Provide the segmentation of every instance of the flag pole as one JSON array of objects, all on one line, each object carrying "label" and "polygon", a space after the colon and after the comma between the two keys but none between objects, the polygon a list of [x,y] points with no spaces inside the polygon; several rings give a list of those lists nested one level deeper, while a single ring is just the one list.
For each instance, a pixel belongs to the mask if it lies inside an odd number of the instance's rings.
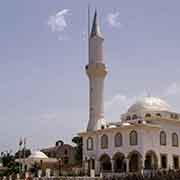
[{"label": "flag pole", "polygon": [[23,148],[23,172],[25,172],[25,159],[26,145],[26,138],[24,138],[23,143],[24,147]]}]

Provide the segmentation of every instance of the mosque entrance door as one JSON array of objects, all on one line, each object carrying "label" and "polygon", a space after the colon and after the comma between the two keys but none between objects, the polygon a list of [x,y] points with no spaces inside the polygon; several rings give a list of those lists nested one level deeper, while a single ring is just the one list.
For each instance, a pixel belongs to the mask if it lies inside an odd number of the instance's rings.
[{"label": "mosque entrance door", "polygon": [[142,162],[142,155],[137,151],[134,151],[130,152],[128,156],[129,162],[129,171],[132,172],[139,172],[141,171],[143,166],[141,165],[143,165]]},{"label": "mosque entrance door", "polygon": [[126,170],[126,166],[125,168],[126,165],[125,160],[125,156],[121,153],[120,152],[116,153],[113,157],[114,163],[114,171],[116,172],[120,172],[118,173],[122,172],[125,172]]}]

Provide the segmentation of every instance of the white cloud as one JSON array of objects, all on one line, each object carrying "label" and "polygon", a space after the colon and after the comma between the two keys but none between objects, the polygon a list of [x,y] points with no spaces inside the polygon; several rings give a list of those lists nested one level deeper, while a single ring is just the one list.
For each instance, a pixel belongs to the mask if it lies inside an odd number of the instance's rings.
[{"label": "white cloud", "polygon": [[121,24],[119,20],[119,14],[120,16],[119,12],[114,12],[116,13],[109,13],[107,16],[107,21],[110,26],[116,28],[120,28],[121,26]]},{"label": "white cloud", "polygon": [[180,94],[180,84],[176,83],[178,82],[174,82],[168,86],[165,90],[164,92],[164,96],[173,96],[179,94]]},{"label": "white cloud", "polygon": [[119,93],[115,95],[109,100],[108,99],[105,103],[105,116],[107,119],[107,120],[111,121],[115,121],[120,120],[120,116],[121,114],[126,112],[131,105],[141,98],[146,96],[147,93],[143,92],[137,96],[132,96],[130,97],[126,95]]},{"label": "white cloud", "polygon": [[67,16],[69,13],[69,9],[64,9],[60,11],[54,15],[49,17],[48,21],[47,23],[49,27],[50,27],[52,32],[63,32],[67,26],[66,14]]},{"label": "white cloud", "polygon": [[110,100],[109,100],[105,102],[105,109],[107,110],[111,109],[112,106],[117,105],[121,105],[121,106],[126,108],[127,107],[129,103],[128,104],[129,99],[128,101],[129,98],[125,95],[119,94],[114,95]]}]

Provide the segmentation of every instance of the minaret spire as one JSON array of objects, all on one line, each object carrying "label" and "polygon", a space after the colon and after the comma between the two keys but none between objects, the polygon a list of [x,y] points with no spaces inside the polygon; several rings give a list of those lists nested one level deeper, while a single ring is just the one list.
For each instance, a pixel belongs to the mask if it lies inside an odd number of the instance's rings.
[{"label": "minaret spire", "polygon": [[93,23],[91,31],[90,37],[97,36],[102,37],[100,30],[100,28],[97,18],[97,9],[96,9],[94,14]]},{"label": "minaret spire", "polygon": [[97,10],[96,10],[94,15],[93,22],[90,35],[89,36],[88,42],[89,46],[89,61],[87,66],[86,64],[86,72],[89,78],[89,120],[88,124],[87,131],[94,131],[98,129],[105,128],[106,126],[106,122],[104,118],[104,80],[106,76],[107,72],[106,66],[103,61],[103,42],[104,40],[100,32],[100,28],[97,19]]}]

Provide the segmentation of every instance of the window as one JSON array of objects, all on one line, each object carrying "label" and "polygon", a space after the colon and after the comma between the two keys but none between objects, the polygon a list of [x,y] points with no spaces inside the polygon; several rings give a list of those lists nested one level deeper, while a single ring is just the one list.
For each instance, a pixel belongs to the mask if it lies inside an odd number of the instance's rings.
[{"label": "window", "polygon": [[133,120],[138,118],[136,114],[135,113],[132,117]]},{"label": "window", "polygon": [[133,131],[130,132],[130,145],[137,145],[138,143],[138,137],[137,132],[133,130]]},{"label": "window", "polygon": [[102,135],[101,138],[101,148],[104,149],[108,148],[108,136],[106,135]]},{"label": "window", "polygon": [[148,113],[144,116],[147,118],[151,117],[151,114]]},{"label": "window", "polygon": [[166,145],[166,133],[163,131],[161,131],[160,134],[160,145]]},{"label": "window", "polygon": [[161,153],[161,168],[166,169],[167,167],[167,155],[162,155]]},{"label": "window", "polygon": [[87,150],[93,150],[93,138],[91,137],[90,136],[87,140]]},{"label": "window", "polygon": [[173,133],[172,136],[172,146],[178,147],[178,135],[175,133]]},{"label": "window", "polygon": [[121,133],[117,133],[115,136],[115,147],[119,147],[122,146],[122,137]]},{"label": "window", "polygon": [[179,157],[177,156],[173,156],[173,165],[174,169],[179,169]]},{"label": "window", "polygon": [[132,117],[128,116],[127,115],[126,120],[131,120],[131,118]]},{"label": "window", "polygon": [[68,153],[67,149],[65,149],[64,154],[67,155]]}]

